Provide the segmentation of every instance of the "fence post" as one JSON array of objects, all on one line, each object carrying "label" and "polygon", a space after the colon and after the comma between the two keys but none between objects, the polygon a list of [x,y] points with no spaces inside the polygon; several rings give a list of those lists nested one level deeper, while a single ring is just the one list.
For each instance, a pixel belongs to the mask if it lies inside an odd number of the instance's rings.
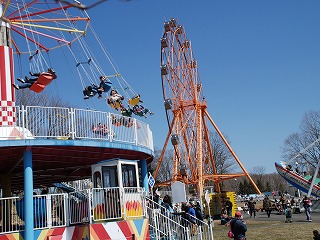
[{"label": "fence post", "polygon": [[108,127],[109,131],[108,133],[109,141],[112,142],[113,140],[113,138],[115,134],[115,132],[112,128],[112,119],[111,114],[109,111],[107,114],[108,123]]},{"label": "fence post", "polygon": [[213,240],[213,231],[212,228],[214,227],[213,223],[214,225],[214,220],[213,222],[211,216],[209,216],[209,221],[210,235],[210,239]]},{"label": "fence post", "polygon": [[160,238],[158,230],[158,226],[157,219],[158,213],[157,215],[154,207],[153,208],[152,212],[153,210],[153,218],[154,216],[153,220],[154,218],[155,233],[156,239],[160,239]]},{"label": "fence post", "polygon": [[138,120],[134,119],[134,141],[135,145],[138,145],[138,140],[137,125],[137,121]]},{"label": "fence post", "polygon": [[88,211],[89,223],[92,224],[93,215],[91,214],[94,214],[92,210],[92,203],[91,205],[92,201],[92,197],[93,193],[92,189],[89,189],[88,192]]},{"label": "fence post", "polygon": [[70,197],[69,199],[69,195],[68,193],[64,193],[63,197],[64,201],[65,217],[65,225],[68,226],[70,225],[70,214],[69,201]]},{"label": "fence post", "polygon": [[75,126],[74,117],[75,113],[73,108],[70,108],[69,115],[70,115],[71,127],[71,138],[74,139],[75,139],[75,134],[76,136],[75,131]]},{"label": "fence post", "polygon": [[51,196],[50,194],[46,194],[46,200],[47,216],[47,227],[50,228],[52,227],[52,201]]},{"label": "fence post", "polygon": [[25,130],[25,110],[23,104],[21,107],[21,110],[19,110],[21,115],[22,126],[21,126],[23,130],[23,139],[27,138],[26,137],[25,135],[27,134]]}]

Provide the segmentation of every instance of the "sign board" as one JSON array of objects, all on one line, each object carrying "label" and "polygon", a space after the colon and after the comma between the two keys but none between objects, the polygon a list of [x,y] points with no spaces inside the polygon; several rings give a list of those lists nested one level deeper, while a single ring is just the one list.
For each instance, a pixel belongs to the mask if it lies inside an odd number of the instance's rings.
[{"label": "sign board", "polygon": [[210,198],[207,190],[205,193],[205,199],[207,203],[208,207],[210,203]]},{"label": "sign board", "polygon": [[185,184],[181,182],[177,181],[171,184],[172,194],[172,203],[186,202],[186,195]]},{"label": "sign board", "polygon": [[150,174],[148,179],[148,183],[151,188],[153,188],[154,184],[155,184],[155,180],[151,174]]}]

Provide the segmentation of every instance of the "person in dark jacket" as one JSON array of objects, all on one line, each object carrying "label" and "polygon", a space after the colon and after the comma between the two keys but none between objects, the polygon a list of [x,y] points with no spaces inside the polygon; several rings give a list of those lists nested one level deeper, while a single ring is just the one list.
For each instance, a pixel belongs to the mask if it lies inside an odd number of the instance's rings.
[{"label": "person in dark jacket", "polygon": [[242,220],[242,216],[241,212],[236,212],[235,214],[235,218],[232,219],[229,224],[230,224],[231,229],[234,236],[234,240],[246,240],[246,234],[247,228],[246,223]]},{"label": "person in dark jacket", "polygon": [[225,204],[225,208],[227,212],[227,213],[229,216],[230,218],[232,215],[232,208],[233,206],[232,201],[231,203],[229,196],[226,200]]},{"label": "person in dark jacket", "polygon": [[312,221],[311,216],[311,200],[306,196],[304,196],[302,203],[303,203],[303,207],[304,207],[307,218],[307,219],[310,223]]},{"label": "person in dark jacket", "polygon": [[271,201],[268,196],[265,196],[264,200],[263,201],[263,208],[266,212],[269,219],[271,214],[272,209],[272,205]]},{"label": "person in dark jacket", "polygon": [[89,97],[93,97],[94,96],[98,93],[98,98],[102,98],[102,93],[104,92],[108,92],[111,88],[112,83],[104,76],[100,76],[100,82],[98,87],[95,83],[90,84],[93,86],[88,86],[83,90],[84,98],[85,99],[89,99]]},{"label": "person in dark jacket", "polygon": [[254,218],[256,218],[256,212],[255,205],[256,203],[253,199],[253,197],[250,197],[250,200],[248,201],[248,205],[250,217],[252,217],[253,214]]},{"label": "person in dark jacket", "polygon": [[203,216],[203,212],[202,212],[200,203],[198,201],[197,203],[194,207],[196,215],[197,220],[197,224],[200,225],[202,225],[203,220],[204,220]]},{"label": "person in dark jacket", "polygon": [[57,78],[57,76],[55,72],[52,68],[48,68],[48,71],[46,72],[32,73],[31,71],[29,72],[31,76],[36,77],[34,78],[30,78],[26,76],[25,75],[25,79],[20,78],[16,79],[23,84],[20,85],[14,84],[11,85],[17,90],[22,89],[29,88],[35,83],[36,83],[39,77],[45,75],[50,79],[52,80]]}]

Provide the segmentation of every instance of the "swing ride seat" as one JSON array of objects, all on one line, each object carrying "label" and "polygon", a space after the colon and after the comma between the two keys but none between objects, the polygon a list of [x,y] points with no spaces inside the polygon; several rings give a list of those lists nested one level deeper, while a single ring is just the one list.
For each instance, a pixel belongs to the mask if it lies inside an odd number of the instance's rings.
[{"label": "swing ride seat", "polygon": [[[113,108],[117,110],[120,109],[121,109],[122,105],[123,104],[119,101],[113,101],[109,99],[107,99],[107,103]],[[123,96],[122,98],[119,99],[122,100],[123,100]]]},{"label": "swing ride seat", "polygon": [[54,78],[54,76],[52,74],[48,73],[41,73],[36,82],[31,85],[30,90],[35,91],[33,92],[39,93],[43,91],[45,87],[51,83]]},{"label": "swing ride seat", "polygon": [[128,100],[128,103],[132,106],[138,105],[141,101],[140,99],[140,95],[136,95],[138,96],[135,96],[132,98]]},{"label": "swing ride seat", "polygon": [[122,105],[118,102],[110,102],[109,104],[112,108],[117,109],[119,109],[121,106]]}]

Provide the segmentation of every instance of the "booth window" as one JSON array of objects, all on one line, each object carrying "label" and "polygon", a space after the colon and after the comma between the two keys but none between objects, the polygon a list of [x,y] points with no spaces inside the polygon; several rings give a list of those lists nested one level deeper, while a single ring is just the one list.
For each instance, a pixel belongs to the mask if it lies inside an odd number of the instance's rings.
[{"label": "booth window", "polygon": [[102,188],[101,180],[101,176],[100,172],[94,172],[94,188]]},{"label": "booth window", "polygon": [[103,179],[103,186],[104,188],[117,187],[119,186],[118,183],[117,167],[115,166],[104,166],[102,167]]},{"label": "booth window", "polygon": [[137,187],[137,183],[136,174],[135,165],[122,164],[122,175],[123,187]]}]

